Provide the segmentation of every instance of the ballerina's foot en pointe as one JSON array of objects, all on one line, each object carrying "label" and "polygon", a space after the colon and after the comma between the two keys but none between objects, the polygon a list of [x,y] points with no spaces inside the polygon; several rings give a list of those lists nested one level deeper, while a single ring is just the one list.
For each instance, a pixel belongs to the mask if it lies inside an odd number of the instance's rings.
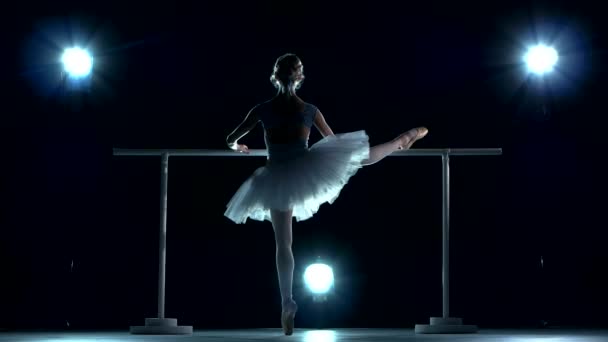
[{"label": "ballerina's foot en pointe", "polygon": [[396,138],[394,141],[397,145],[397,150],[406,150],[410,148],[416,141],[424,137],[428,134],[428,129],[425,127],[418,127],[407,131]]},{"label": "ballerina's foot en pointe", "polygon": [[283,304],[282,314],[281,319],[282,327],[285,335],[292,335],[294,328],[294,323],[295,315],[298,309],[296,302],[291,300]]}]

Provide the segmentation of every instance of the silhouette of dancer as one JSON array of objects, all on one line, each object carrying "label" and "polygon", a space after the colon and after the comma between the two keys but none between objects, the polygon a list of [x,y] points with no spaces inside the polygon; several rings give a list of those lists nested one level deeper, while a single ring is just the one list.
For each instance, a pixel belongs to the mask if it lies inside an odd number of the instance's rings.
[{"label": "silhouette of dancer", "polygon": [[[268,151],[268,157],[266,165],[257,169],[239,188],[229,202],[224,215],[236,223],[245,223],[248,218],[261,221],[270,220],[275,233],[276,249],[276,261],[280,291],[282,299],[282,327],[286,335],[292,335],[297,305],[292,296],[294,261],[292,250],[292,218],[301,221],[312,217],[323,203],[333,203],[348,180],[363,166],[374,164],[395,151],[410,148],[413,143],[427,134],[428,130],[422,127],[412,129],[385,143],[370,147],[365,130],[334,134],[320,110],[315,106],[302,100],[296,93],[304,80],[303,67],[300,59],[295,54],[285,54],[276,60],[270,80],[279,92],[275,97],[252,108],[244,120],[226,139],[228,146],[236,152],[248,153],[248,146],[236,143],[260,122],[263,126],[265,143]],[[320,132],[323,138],[308,148],[308,138],[313,124]]]}]

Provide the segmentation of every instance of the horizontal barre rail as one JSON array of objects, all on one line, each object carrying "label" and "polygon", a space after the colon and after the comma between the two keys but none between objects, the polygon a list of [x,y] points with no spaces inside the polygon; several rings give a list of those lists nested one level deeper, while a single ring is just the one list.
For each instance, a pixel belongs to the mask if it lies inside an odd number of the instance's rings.
[{"label": "horizontal barre rail", "polygon": [[[228,157],[241,156],[267,156],[269,152],[265,149],[250,149],[248,153],[240,153],[227,149],[136,149],[131,149],[113,148],[113,155],[118,156],[160,156],[165,153],[171,156],[224,156]],[[388,156],[432,156],[453,155],[502,155],[502,148],[457,148],[453,149],[447,148],[445,149],[412,149],[401,151],[396,151]]]}]

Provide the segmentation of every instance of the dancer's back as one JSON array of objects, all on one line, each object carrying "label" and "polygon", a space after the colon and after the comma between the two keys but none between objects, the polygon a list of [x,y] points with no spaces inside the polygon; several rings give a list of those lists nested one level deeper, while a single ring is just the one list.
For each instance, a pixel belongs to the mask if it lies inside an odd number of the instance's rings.
[{"label": "dancer's back", "polygon": [[299,98],[294,98],[287,101],[276,97],[271,100],[264,102],[255,108],[258,116],[264,128],[265,138],[267,145],[283,144],[289,144],[307,141],[318,110],[316,106],[305,102]]}]

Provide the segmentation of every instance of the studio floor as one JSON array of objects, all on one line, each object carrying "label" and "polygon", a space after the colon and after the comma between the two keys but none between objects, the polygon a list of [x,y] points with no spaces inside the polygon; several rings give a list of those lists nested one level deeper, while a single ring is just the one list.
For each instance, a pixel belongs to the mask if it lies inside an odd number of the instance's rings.
[{"label": "studio floor", "polygon": [[128,330],[123,331],[51,332],[36,331],[22,332],[10,331],[0,332],[0,341],[15,342],[21,341],[72,342],[105,341],[109,342],[120,341],[194,341],[217,342],[258,341],[278,340],[282,341],[315,342],[372,341],[384,342],[393,341],[405,342],[410,341],[467,341],[478,342],[495,341],[518,342],[541,342],[545,341],[558,342],[592,342],[608,341],[608,329],[548,329],[528,330],[510,329],[512,330],[480,329],[476,334],[416,334],[413,329],[343,329],[323,330],[297,329],[292,336],[284,336],[281,330],[276,328],[263,329],[207,330],[200,330],[195,328],[193,335],[131,335]]}]

